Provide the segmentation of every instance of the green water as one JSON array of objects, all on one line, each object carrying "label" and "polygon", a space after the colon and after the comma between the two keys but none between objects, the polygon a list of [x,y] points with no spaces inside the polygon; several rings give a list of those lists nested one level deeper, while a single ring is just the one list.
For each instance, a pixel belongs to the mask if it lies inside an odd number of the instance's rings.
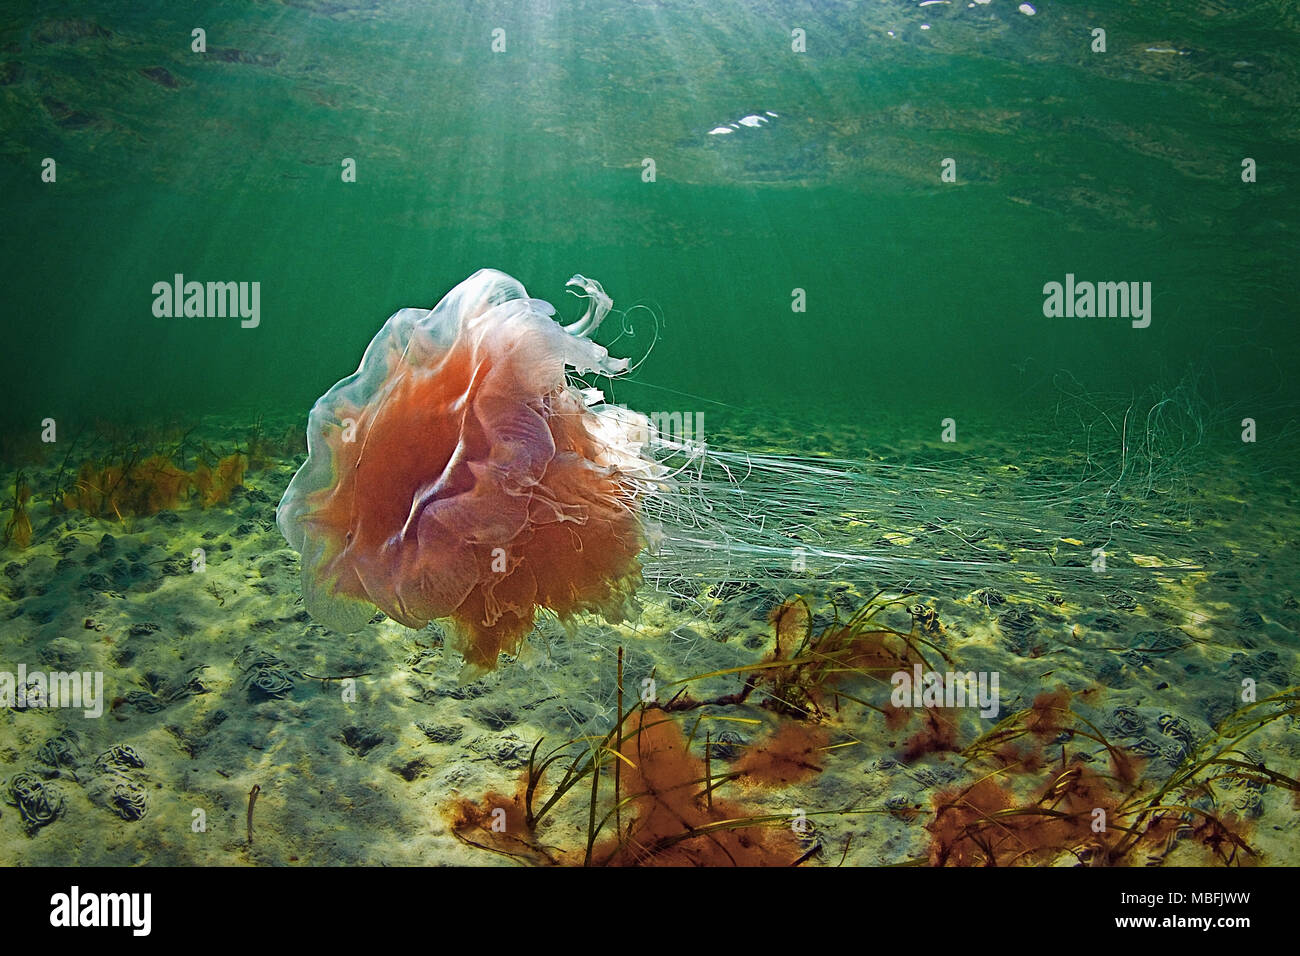
[{"label": "green water", "polygon": [[[21,864],[495,863],[443,818],[453,800],[513,792],[537,739],[583,749],[610,733],[622,691],[654,675],[663,712],[686,686],[719,717],[713,773],[748,816],[807,806],[818,822],[774,859],[865,865],[961,861],[930,837],[946,789],[1004,772],[1019,801],[1052,791],[1067,754],[1101,768],[1121,750],[1149,762],[1134,790],[1231,811],[1266,863],[1295,863],[1297,600],[1296,465],[1298,102],[1295,2],[1035,3],[1032,17],[1012,2],[392,2],[336,0],[198,4],[11,0],[0,13],[0,270],[4,293],[0,462],[0,677],[20,666],[103,676],[103,720],[72,709],[0,708],[0,859]],[[678,486],[643,488],[644,574],[629,621],[539,613],[526,645],[481,681],[462,683],[452,630],[410,630],[379,614],[354,635],[329,631],[303,605],[299,558],[277,528],[277,503],[307,455],[302,432],[311,403],[352,370],[387,317],[401,307],[427,307],[482,267],[504,270],[572,320],[585,306],[563,290],[574,272],[600,280],[616,306],[595,337],[636,368],[602,388],[647,414],[702,414],[707,447]],[[794,596],[811,602],[810,640],[858,613],[1002,684],[999,715],[956,713],[949,741],[881,716],[886,697],[853,666],[845,699],[740,680],[784,646],[770,614]],[[1082,732],[1050,754],[974,754],[964,748],[1059,684],[1116,749]],[[827,734],[817,775],[776,792],[735,782],[730,770],[771,728],[796,724]],[[1078,281],[1150,283],[1150,319],[1046,317],[1044,284]],[[260,318],[156,316],[155,284],[185,280],[260,284]],[[1159,791],[1203,747],[1226,746],[1225,719],[1268,715],[1241,755],[1282,779],[1228,773],[1211,801],[1203,775]],[[118,464],[160,474],[157,453],[195,486],[169,505],[119,509],[103,488]],[[577,854],[591,843],[583,784],[556,811],[542,842]],[[207,495],[198,480],[234,450],[251,453],[228,497]],[[1168,857],[1178,863],[1225,862],[1203,832]],[[854,458],[822,469],[738,451]],[[1039,859],[1040,863],[1084,860],[1062,837]],[[1105,860],[1142,866],[1156,841]],[[1258,683],[1262,711],[1244,711],[1243,687]],[[209,836],[191,838],[195,810],[209,814]]]},{"label": "green water", "polygon": [[[227,3],[184,8],[132,3],[8,4],[3,23],[3,189],[10,216],[2,247],[8,338],[3,358],[11,419],[305,407],[355,365],[366,342],[396,307],[433,305],[450,286],[483,265],[502,269],[573,314],[561,285],[575,271],[601,279],[619,307],[650,304],[662,323],[652,356],[621,396],[656,409],[709,400],[797,409],[942,409],[959,416],[1001,404],[1053,402],[1052,375],[1063,368],[1093,390],[1127,392],[1177,378],[1189,362],[1214,379],[1225,401],[1277,405],[1297,397],[1284,371],[1295,353],[1296,145],[1295,5],[1287,3],[1041,4],[1032,18],[1001,1],[984,6],[885,3],[799,4]],[[198,281],[260,281],[262,325],[246,331],[230,320],[154,318],[151,287],[178,272]],[[1125,320],[1044,318],[1042,286],[1069,273],[1083,280],[1152,282],[1152,326],[1134,330]],[[708,130],[764,110],[780,114],[763,127],[710,136]],[[643,352],[650,324],[641,310],[630,349]],[[190,52],[193,27],[207,30],[207,54]],[[43,157],[58,161],[56,184],[40,182]],[[1241,158],[1257,161],[1258,182],[1241,182]],[[1107,29],[1107,53],[1089,50],[1095,26]],[[342,158],[357,160],[357,182],[341,182]],[[806,30],[806,53],[791,52],[791,29]],[[939,180],[944,157],[955,159],[956,183]],[[807,312],[791,311],[793,289],[806,290]],[[163,67],[174,89],[139,71]],[[655,160],[655,182],[643,182],[643,159]]]}]

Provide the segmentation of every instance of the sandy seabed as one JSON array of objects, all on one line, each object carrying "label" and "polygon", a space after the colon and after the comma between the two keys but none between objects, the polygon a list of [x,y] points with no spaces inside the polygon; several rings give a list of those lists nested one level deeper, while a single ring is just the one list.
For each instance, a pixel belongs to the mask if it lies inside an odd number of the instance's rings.
[{"label": "sandy seabed", "polygon": [[[339,635],[312,623],[298,595],[299,561],[275,526],[275,507],[298,461],[282,460],[248,474],[228,505],[116,520],[53,511],[40,495],[57,465],[28,468],[34,541],[0,558],[0,670],[103,672],[103,714],[95,720],[74,709],[0,708],[0,859],[15,865],[509,865],[509,860],[458,840],[448,820],[455,801],[514,791],[538,737],[551,744],[608,731],[616,718],[615,649],[623,647],[628,687],[652,672],[659,683],[756,662],[772,650],[771,610],[789,595],[752,582],[696,582],[688,594],[643,587],[641,617],[630,623],[542,620],[523,654],[481,679],[465,683],[437,625],[415,632],[381,616],[359,634]],[[1189,548],[1204,567],[1147,589],[1106,584],[1043,599],[993,581],[977,592],[915,594],[885,611],[880,620],[905,632],[915,603],[937,614],[937,641],[964,669],[999,673],[1003,717],[1060,685],[1080,694],[1079,712],[1143,764],[1144,780],[1164,780],[1239,702],[1241,679],[1253,678],[1261,698],[1297,684],[1297,556],[1286,480],[1240,478],[1218,471],[1200,483],[1195,543],[1171,538],[1175,554],[1143,556],[1152,562],[1186,560]],[[902,759],[905,733],[888,730],[880,714],[844,700],[822,723],[830,742],[819,774],[778,791],[729,782],[725,789],[757,814],[812,810],[817,822],[800,837],[813,865],[885,865],[927,858],[926,814],[936,793],[977,778],[956,752]],[[1259,863],[1300,864],[1295,795],[1281,786],[1234,783],[1217,787],[1212,804],[1243,822]],[[1300,777],[1300,743],[1292,717],[1283,717],[1245,742],[1243,755],[1289,777]],[[714,763],[733,761],[777,721],[760,693],[729,713],[752,722],[726,724]],[[873,593],[868,584],[818,582],[804,591],[820,614],[850,614]],[[559,808],[544,835],[548,844],[578,847],[584,839],[585,797],[580,793]],[[1033,457],[989,443],[981,458],[1033,469]],[[1206,863],[1204,848],[1173,841],[1166,862]],[[737,689],[740,679],[727,676],[692,690],[702,697]],[[740,422],[729,437],[752,448],[763,425]],[[911,452],[901,440],[883,452],[905,461]],[[1000,481],[999,469],[983,468],[971,482]],[[968,715],[970,737],[995,723]],[[256,785],[252,843],[248,838],[249,793]]]}]

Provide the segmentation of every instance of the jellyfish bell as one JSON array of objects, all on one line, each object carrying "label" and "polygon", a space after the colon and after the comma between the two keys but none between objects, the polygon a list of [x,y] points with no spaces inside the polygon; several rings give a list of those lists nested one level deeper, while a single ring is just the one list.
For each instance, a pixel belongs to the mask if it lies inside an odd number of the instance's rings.
[{"label": "jellyfish bell", "polygon": [[302,555],[302,590],[307,611],[320,623],[349,634],[368,624],[377,609],[410,628],[443,618],[452,624],[452,644],[463,654],[470,672],[494,669],[500,652],[515,653],[543,608],[565,618],[594,611],[615,622],[634,612],[642,549],[641,500],[670,482],[666,469],[646,453],[654,431],[645,416],[607,404],[599,389],[578,387],[573,378],[584,373],[619,375],[628,365],[590,339],[613,305],[598,283],[579,275],[568,283],[587,299],[587,311],[568,327],[555,322],[551,304],[528,296],[520,282],[496,270],[480,270],[454,288],[432,310],[403,309],[391,316],[369,345],[357,371],[325,392],[308,415],[308,458],[288,485],[276,517],[285,539]]}]

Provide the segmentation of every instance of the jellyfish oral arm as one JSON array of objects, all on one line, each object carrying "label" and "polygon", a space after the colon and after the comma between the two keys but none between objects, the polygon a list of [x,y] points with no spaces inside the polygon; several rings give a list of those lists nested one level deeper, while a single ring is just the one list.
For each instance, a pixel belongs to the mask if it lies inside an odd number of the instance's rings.
[{"label": "jellyfish oral arm", "polygon": [[612,308],[612,300],[596,280],[586,278],[580,274],[576,274],[566,282],[566,286],[576,287],[582,291],[567,290],[572,294],[588,299],[588,308],[581,318],[568,326],[561,326],[568,332],[576,336],[586,337],[591,335],[599,326]]}]

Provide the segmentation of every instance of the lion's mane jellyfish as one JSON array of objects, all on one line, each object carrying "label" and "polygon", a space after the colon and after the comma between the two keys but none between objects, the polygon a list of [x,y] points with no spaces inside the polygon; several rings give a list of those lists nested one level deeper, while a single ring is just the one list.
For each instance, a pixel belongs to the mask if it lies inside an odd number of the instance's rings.
[{"label": "lion's mane jellyfish", "polygon": [[[326,392],[308,417],[308,458],[286,490],[277,519],[286,539],[301,553],[304,604],[318,622],[347,633],[362,628],[378,608],[410,628],[446,618],[470,673],[495,668],[499,652],[515,653],[542,609],[564,618],[593,611],[614,622],[628,617],[643,574],[652,591],[699,603],[701,587],[733,592],[762,589],[775,601],[833,582],[855,582],[871,591],[983,595],[989,607],[1002,600],[990,582],[1047,597],[1096,578],[1087,559],[1052,553],[1063,547],[1138,554],[1170,530],[1140,510],[1143,499],[1174,481],[1193,446],[1176,441],[1198,422],[1195,403],[1174,393],[1153,404],[1140,447],[1126,440],[1111,416],[1118,447],[1110,459],[1090,449],[1083,474],[1033,474],[1004,486],[969,478],[970,465],[904,464],[760,454],[675,439],[641,414],[606,404],[600,392],[577,381],[585,372],[619,377],[628,366],[589,339],[613,306],[598,283],[577,275],[568,283],[589,300],[584,316],[567,327],[555,322],[553,308],[498,271],[482,270],[460,284],[432,310],[403,309],[391,317],[368,347],[358,371]],[[1180,572],[1183,567],[1107,566],[1110,581]]]},{"label": "lion's mane jellyfish", "polygon": [[651,431],[646,418],[604,403],[599,391],[574,385],[570,375],[622,373],[628,365],[589,339],[612,305],[598,283],[578,275],[569,281],[589,300],[585,315],[567,327],[556,322],[551,304],[528,296],[522,284],[500,272],[482,269],[458,285],[433,310],[404,309],[391,316],[370,344],[356,373],[339,382],[317,401],[308,418],[308,457],[288,487],[278,509],[278,527],[302,557],[302,587],[307,610],[318,622],[345,633],[359,630],[380,609],[403,625],[417,629],[436,619],[450,619],[453,645],[464,655],[469,672],[494,669],[500,652],[515,653],[542,608],[562,617],[594,611],[615,622],[628,615],[641,577],[641,496],[663,484],[666,470],[643,452]]}]

